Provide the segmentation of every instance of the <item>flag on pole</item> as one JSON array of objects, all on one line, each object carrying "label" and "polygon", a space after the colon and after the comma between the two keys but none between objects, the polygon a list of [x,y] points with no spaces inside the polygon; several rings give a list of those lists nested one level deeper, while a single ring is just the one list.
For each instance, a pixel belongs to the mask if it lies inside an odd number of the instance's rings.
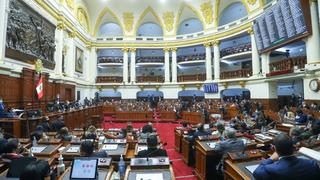
[{"label": "flag on pole", "polygon": [[43,96],[43,83],[42,76],[41,76],[37,84],[36,89],[38,97],[38,99],[41,99]]}]

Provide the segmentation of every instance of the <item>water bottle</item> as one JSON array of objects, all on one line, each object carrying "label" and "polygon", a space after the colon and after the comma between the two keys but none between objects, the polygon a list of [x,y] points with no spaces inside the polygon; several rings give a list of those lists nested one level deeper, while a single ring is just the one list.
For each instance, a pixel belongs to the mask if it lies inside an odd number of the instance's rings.
[{"label": "water bottle", "polygon": [[33,147],[37,145],[37,141],[35,136],[34,135],[32,143]]},{"label": "water bottle", "polygon": [[126,166],[125,168],[125,163],[123,159],[123,157],[121,154],[120,160],[118,166],[120,177],[122,180],[124,178],[125,172]]},{"label": "water bottle", "polygon": [[59,160],[59,164],[57,166],[57,175],[59,176],[63,174],[65,170],[65,164],[63,162],[63,158],[61,153],[58,159]]}]

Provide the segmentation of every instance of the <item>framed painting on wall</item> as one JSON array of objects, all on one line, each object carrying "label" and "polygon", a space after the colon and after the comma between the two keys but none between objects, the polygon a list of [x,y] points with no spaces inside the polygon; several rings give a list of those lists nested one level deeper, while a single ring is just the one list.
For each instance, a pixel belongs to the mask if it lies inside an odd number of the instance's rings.
[{"label": "framed painting on wall", "polygon": [[83,50],[77,47],[76,48],[76,54],[75,58],[76,56],[75,63],[75,71],[79,73],[83,73],[83,66],[84,58],[84,54]]}]

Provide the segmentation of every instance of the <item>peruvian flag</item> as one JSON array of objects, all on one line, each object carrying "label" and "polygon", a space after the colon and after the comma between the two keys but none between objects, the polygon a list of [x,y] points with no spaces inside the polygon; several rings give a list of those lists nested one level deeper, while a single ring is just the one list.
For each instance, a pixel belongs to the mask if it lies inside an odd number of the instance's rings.
[{"label": "peruvian flag", "polygon": [[41,76],[37,84],[36,89],[38,97],[38,99],[41,99],[43,96],[43,83],[42,76]]}]

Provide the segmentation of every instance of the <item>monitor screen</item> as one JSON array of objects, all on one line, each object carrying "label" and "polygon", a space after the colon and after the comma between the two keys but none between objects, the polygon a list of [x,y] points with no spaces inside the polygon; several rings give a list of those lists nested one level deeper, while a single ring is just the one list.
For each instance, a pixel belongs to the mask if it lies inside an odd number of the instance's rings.
[{"label": "monitor screen", "polygon": [[70,179],[96,179],[97,175],[97,169],[98,159],[82,158],[76,158],[78,159],[74,159],[73,162],[71,171],[70,175]]}]

